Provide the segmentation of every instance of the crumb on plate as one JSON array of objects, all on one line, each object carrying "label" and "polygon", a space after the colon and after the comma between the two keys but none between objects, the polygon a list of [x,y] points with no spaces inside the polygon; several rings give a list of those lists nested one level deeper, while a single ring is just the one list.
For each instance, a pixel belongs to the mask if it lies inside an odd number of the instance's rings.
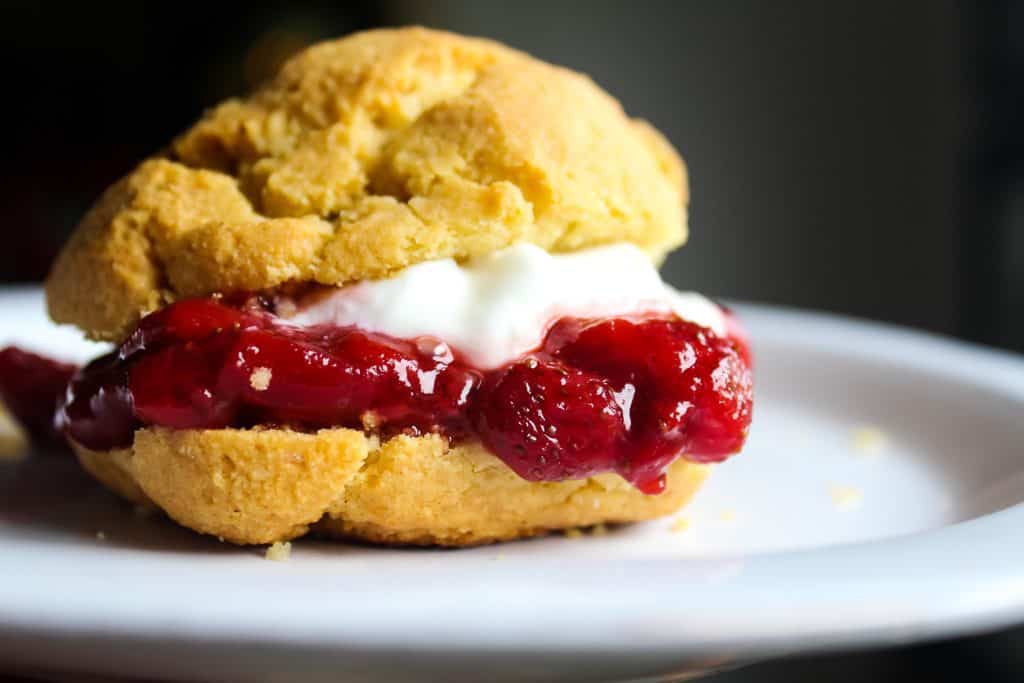
[{"label": "crumb on plate", "polygon": [[586,527],[574,527],[563,530],[563,533],[566,538],[573,539],[578,539],[587,536],[603,536],[608,534],[608,528],[604,523],[599,523],[592,526]]},{"label": "crumb on plate", "polygon": [[672,523],[670,528],[673,533],[684,533],[690,529],[691,523],[689,519],[685,517],[677,517]]},{"label": "crumb on plate", "polygon": [[292,546],[291,542],[276,542],[267,548],[265,559],[280,562],[285,562],[290,560]]},{"label": "crumb on plate", "polygon": [[854,450],[860,454],[869,455],[875,455],[881,453],[886,447],[888,440],[884,432],[876,427],[867,425],[863,425],[854,429],[851,434],[851,443]]},{"label": "crumb on plate", "polygon": [[855,508],[859,506],[863,500],[863,493],[861,489],[853,486],[833,484],[829,488],[833,502],[838,509],[843,510],[847,510]]}]

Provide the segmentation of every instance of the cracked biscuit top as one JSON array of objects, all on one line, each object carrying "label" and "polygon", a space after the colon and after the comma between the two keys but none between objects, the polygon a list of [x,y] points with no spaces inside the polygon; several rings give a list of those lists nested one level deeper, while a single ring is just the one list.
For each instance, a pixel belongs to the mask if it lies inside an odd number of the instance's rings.
[{"label": "cracked biscuit top", "polygon": [[493,42],[418,28],[370,31],[309,48],[286,63],[274,79],[246,98],[223,101],[158,156],[145,161],[106,192],[84,218],[56,261],[46,284],[48,307],[54,321],[78,325],[92,338],[120,341],[144,313],[180,298],[243,290],[267,290],[289,282],[312,282],[338,286],[358,280],[383,277],[414,263],[445,257],[464,259],[526,240],[552,251],[569,251],[610,242],[633,242],[657,259],[686,240],[686,169],[671,145],[647,123],[626,117],[618,103],[584,76],[536,60]]}]

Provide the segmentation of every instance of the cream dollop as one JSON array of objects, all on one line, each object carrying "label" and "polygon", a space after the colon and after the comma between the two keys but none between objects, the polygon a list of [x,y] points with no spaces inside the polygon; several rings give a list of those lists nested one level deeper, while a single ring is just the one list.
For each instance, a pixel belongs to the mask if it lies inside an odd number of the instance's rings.
[{"label": "cream dollop", "polygon": [[330,323],[355,326],[399,338],[434,337],[457,349],[469,362],[484,369],[500,366],[537,347],[550,324],[561,316],[597,317],[649,312],[670,312],[724,335],[727,329],[724,314],[716,304],[696,293],[680,292],[663,282],[649,258],[634,245],[616,244],[563,254],[552,254],[532,244],[520,243],[461,264],[449,258],[410,266],[389,279],[366,281],[339,289],[301,308],[289,321],[299,325]]}]

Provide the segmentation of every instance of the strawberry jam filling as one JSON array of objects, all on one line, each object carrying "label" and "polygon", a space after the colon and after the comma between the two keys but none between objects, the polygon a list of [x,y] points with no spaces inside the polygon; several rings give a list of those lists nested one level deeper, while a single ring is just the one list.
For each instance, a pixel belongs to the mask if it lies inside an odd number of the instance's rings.
[{"label": "strawberry jam filling", "polygon": [[482,370],[463,361],[459,352],[436,338],[397,339],[352,327],[292,325],[272,313],[272,304],[259,299],[211,299],[184,300],[147,316],[120,349],[91,363],[73,376],[57,414],[57,425],[71,438],[95,451],[130,446],[135,428],[153,424],[177,429],[270,426],[307,430],[331,427],[359,428],[384,435],[440,433],[455,441],[478,439],[520,476],[530,481],[557,481],[616,471],[646,494],[663,491],[665,467],[681,456],[697,462],[716,462],[741,449],[751,420],[752,390],[746,345],[732,322],[728,339],[674,316],[654,315],[591,319],[561,318],[552,324],[538,348],[499,368]]}]

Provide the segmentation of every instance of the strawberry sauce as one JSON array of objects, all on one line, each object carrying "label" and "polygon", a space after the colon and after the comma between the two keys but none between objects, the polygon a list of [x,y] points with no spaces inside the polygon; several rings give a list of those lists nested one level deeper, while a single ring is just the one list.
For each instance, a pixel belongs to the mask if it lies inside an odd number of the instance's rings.
[{"label": "strawberry sauce", "polygon": [[[329,427],[352,427],[389,435],[440,433],[455,441],[477,438],[522,477],[532,481],[557,481],[616,471],[646,494],[664,490],[664,469],[680,455],[696,462],[718,462],[743,447],[751,419],[752,385],[746,344],[732,321],[728,339],[673,316],[656,315],[590,319],[562,318],[552,324],[539,348],[497,369],[482,370],[462,361],[459,352],[436,338],[397,339],[351,327],[323,326],[297,327],[273,315],[261,299],[208,299],[180,301],[146,317],[120,349],[87,365],[74,376],[57,411],[56,423],[67,436],[96,451],[130,446],[136,427],[158,425],[177,429],[270,426],[307,430]],[[0,394],[27,425],[41,422],[18,408],[20,392],[10,390],[10,364],[0,366]]]}]

